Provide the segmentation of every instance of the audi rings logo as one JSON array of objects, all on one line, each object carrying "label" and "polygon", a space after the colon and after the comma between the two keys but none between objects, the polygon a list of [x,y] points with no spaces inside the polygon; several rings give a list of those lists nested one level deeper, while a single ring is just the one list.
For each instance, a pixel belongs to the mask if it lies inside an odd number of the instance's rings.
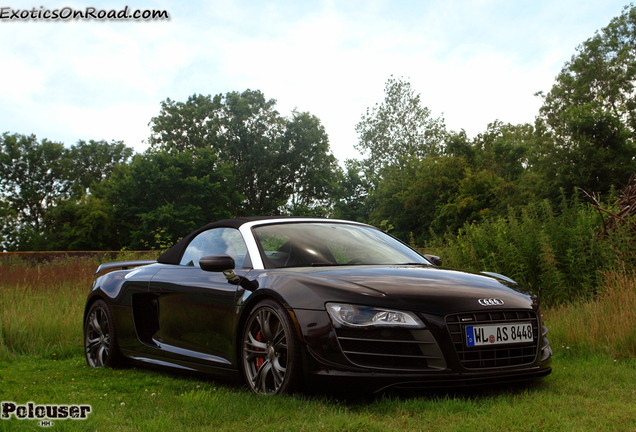
[{"label": "audi rings logo", "polygon": [[480,299],[479,298],[478,303],[483,306],[496,306],[503,305],[504,301],[500,299],[494,298],[486,298],[484,299]]}]

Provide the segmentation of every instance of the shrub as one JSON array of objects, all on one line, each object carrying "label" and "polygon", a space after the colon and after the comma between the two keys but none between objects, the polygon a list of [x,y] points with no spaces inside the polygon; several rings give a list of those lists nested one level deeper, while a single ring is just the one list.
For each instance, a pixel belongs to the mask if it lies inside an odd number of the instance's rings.
[{"label": "shrub", "polygon": [[599,282],[599,271],[615,269],[630,253],[630,242],[625,241],[625,234],[618,229],[604,236],[597,235],[602,224],[598,213],[589,206],[576,200],[571,201],[563,200],[558,212],[546,201],[530,204],[519,210],[510,209],[507,216],[487,220],[477,224],[466,224],[455,234],[448,233],[442,237],[433,235],[426,247],[443,257],[446,266],[476,271],[491,271],[505,275],[528,287],[547,304],[555,305],[579,299],[589,299],[596,293]]}]

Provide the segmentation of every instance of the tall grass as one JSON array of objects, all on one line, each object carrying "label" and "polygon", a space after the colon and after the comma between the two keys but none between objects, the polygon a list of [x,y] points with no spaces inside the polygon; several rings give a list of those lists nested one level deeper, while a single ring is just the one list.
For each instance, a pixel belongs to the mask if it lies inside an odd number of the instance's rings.
[{"label": "tall grass", "polygon": [[[95,278],[94,273],[100,262],[97,258],[92,257],[62,258],[43,263],[31,263],[15,257],[0,261],[0,360],[13,358],[17,355],[42,355],[54,358],[62,358],[82,353],[83,339],[83,312],[86,299]],[[115,260],[156,259],[157,252],[122,252]]]},{"label": "tall grass", "polygon": [[[13,359],[21,355],[34,355],[58,359],[82,354],[82,316],[86,297],[91,287],[97,262],[91,259],[71,259],[63,261],[32,266],[0,263],[0,361]],[[550,330],[549,337],[555,349],[567,349],[572,353],[596,353],[614,358],[627,357],[636,357],[636,270],[625,266],[598,272],[599,285],[593,289],[596,294],[587,298],[545,309],[546,320]]]},{"label": "tall grass", "polygon": [[7,359],[23,354],[36,354],[60,358],[82,352],[82,317],[84,304],[94,278],[93,274],[98,264],[92,259],[67,259],[33,266],[15,262],[10,263],[6,262],[0,263],[0,360]]},{"label": "tall grass", "polygon": [[550,329],[549,337],[554,348],[577,354],[594,353],[616,358],[636,357],[636,271],[632,269],[622,269],[603,272],[598,295],[591,299],[578,301],[572,304],[562,305],[545,311],[547,324]]},{"label": "tall grass", "polygon": [[555,305],[593,297],[601,280],[601,272],[617,268],[623,261],[634,257],[633,247],[622,231],[614,232],[603,236],[598,234],[602,225],[598,213],[588,206],[577,201],[571,202],[564,200],[557,214],[548,201],[528,205],[519,211],[511,209],[508,216],[485,221],[479,224],[466,225],[456,234],[447,234],[443,237],[433,237],[425,248],[443,257],[446,266],[475,271],[491,271],[506,275],[525,285],[540,297],[544,304]]}]

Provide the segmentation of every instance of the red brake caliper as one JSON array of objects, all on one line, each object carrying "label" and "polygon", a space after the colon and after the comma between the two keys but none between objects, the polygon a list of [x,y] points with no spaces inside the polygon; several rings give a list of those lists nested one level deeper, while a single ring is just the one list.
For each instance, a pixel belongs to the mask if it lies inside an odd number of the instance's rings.
[{"label": "red brake caliper", "polygon": [[[264,362],[264,357],[260,357],[255,360],[257,368],[259,371]],[[264,342],[264,337],[263,339],[262,331],[259,331],[255,338],[256,340],[260,342]]]}]

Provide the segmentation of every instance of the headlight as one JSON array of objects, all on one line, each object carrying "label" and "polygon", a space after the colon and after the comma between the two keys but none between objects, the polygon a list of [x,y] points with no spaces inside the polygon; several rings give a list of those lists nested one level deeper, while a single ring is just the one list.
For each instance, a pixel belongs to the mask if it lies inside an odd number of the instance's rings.
[{"label": "headlight", "polygon": [[412,313],[373,307],[348,304],[332,303],[327,303],[326,306],[328,312],[335,322],[339,324],[351,327],[389,327],[396,326],[401,327],[424,328],[425,326],[421,320]]}]

